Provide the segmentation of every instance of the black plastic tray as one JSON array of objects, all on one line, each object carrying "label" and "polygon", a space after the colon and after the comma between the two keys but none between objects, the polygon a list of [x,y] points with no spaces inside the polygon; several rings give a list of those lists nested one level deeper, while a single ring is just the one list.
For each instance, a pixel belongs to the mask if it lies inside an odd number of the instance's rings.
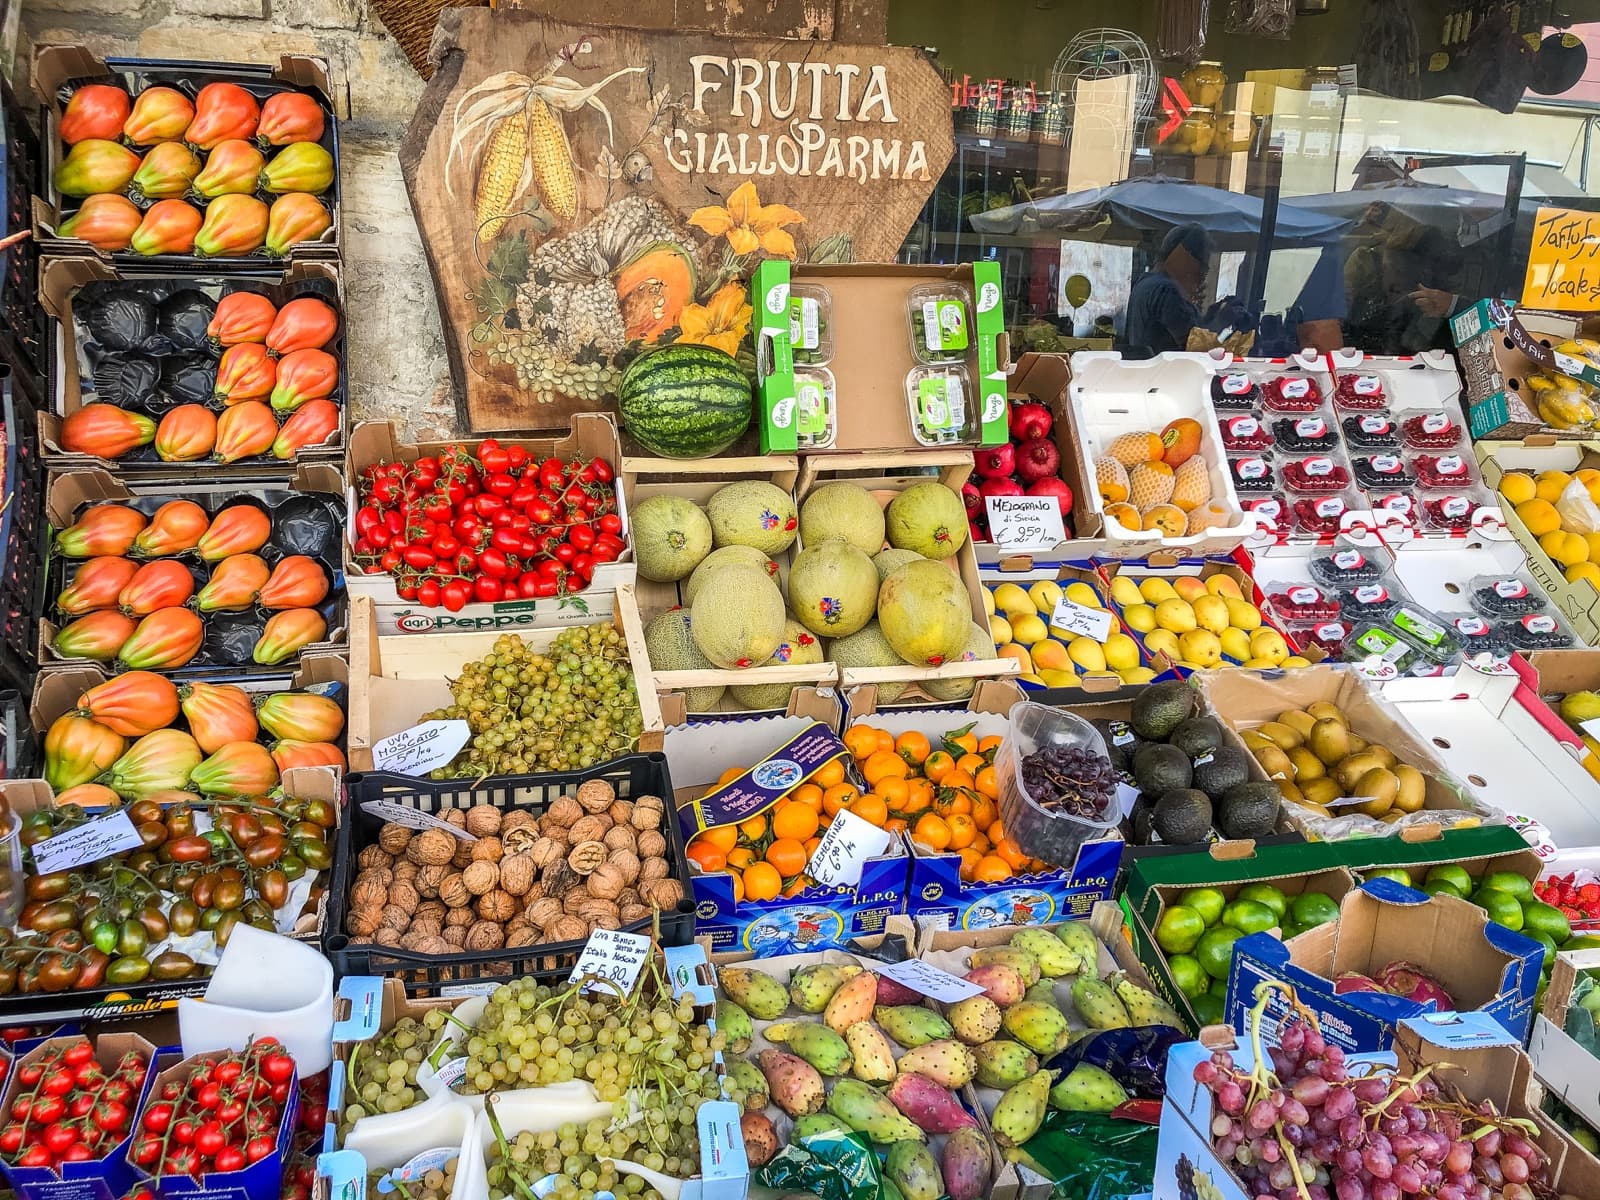
[{"label": "black plastic tray", "polygon": [[[0,592],[31,616],[41,611],[48,540],[44,508],[45,471],[42,464],[36,396],[29,394],[22,374],[10,372],[0,364],[0,417],[4,423],[4,464],[3,509],[0,513]],[[25,660],[32,660],[33,648],[31,644],[10,647]]]},{"label": "black plastic tray", "polygon": [[[47,372],[48,320],[37,300],[38,246],[30,237],[0,253],[0,362],[42,379]],[[42,159],[39,139],[9,86],[0,79],[0,238],[32,227],[31,196],[39,190]]]},{"label": "black plastic tray", "polygon": [[[695,917],[691,884],[682,836],[671,814],[672,787],[663,753],[631,755],[584,771],[492,778],[480,784],[439,783],[383,772],[358,773],[347,778],[350,806],[339,829],[324,925],[324,947],[338,975],[394,975],[403,979],[411,995],[437,996],[453,985],[501,982],[528,975],[563,979],[577,963],[584,941],[548,943],[529,947],[435,955],[351,941],[344,931],[359,852],[376,839],[384,819],[364,811],[361,804],[376,800],[398,802],[431,814],[487,803],[499,808],[543,812],[549,804],[592,778],[610,783],[622,799],[649,794],[660,796],[667,807],[661,832],[667,839],[672,876],[683,886],[684,898],[674,911],[661,913],[662,945],[687,945],[693,938]],[[628,932],[648,931],[649,919],[623,926]]]}]

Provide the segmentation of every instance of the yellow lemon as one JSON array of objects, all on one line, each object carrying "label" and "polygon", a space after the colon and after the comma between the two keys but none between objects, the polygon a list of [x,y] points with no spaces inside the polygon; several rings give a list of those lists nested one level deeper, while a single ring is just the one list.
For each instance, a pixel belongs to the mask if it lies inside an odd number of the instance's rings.
[{"label": "yellow lemon", "polygon": [[1119,606],[1137,605],[1143,603],[1144,598],[1137,582],[1130,577],[1119,575],[1113,578],[1111,585],[1111,595],[1114,602]]},{"label": "yellow lemon", "polygon": [[1105,654],[1101,644],[1086,636],[1081,636],[1074,639],[1067,647],[1067,653],[1072,661],[1085,671],[1104,671],[1107,665]]},{"label": "yellow lemon", "polygon": [[1243,595],[1239,585],[1236,580],[1225,574],[1218,574],[1212,576],[1205,581],[1206,590],[1213,595],[1235,599],[1242,599]]},{"label": "yellow lemon", "polygon": [[1537,475],[1535,497],[1553,503],[1558,499],[1572,477],[1562,470],[1548,470]]},{"label": "yellow lemon", "polygon": [[1561,530],[1561,518],[1550,501],[1536,498],[1516,505],[1514,511],[1533,537],[1538,538],[1548,533]]},{"label": "yellow lemon", "polygon": [[1140,593],[1146,602],[1153,605],[1158,605],[1164,601],[1178,598],[1177,592],[1167,580],[1154,577],[1144,579],[1138,586]]},{"label": "yellow lemon", "polygon": [[1261,627],[1262,621],[1260,612],[1255,605],[1245,600],[1228,597],[1226,601],[1229,625],[1249,633]]},{"label": "yellow lemon", "polygon": [[1249,634],[1241,628],[1231,627],[1221,631],[1219,636],[1222,652],[1229,659],[1241,662],[1251,657]]},{"label": "yellow lemon", "polygon": [[1182,635],[1179,640],[1180,649],[1185,659],[1205,669],[1215,668],[1221,661],[1221,646],[1217,634],[1207,629],[1198,629]]},{"label": "yellow lemon", "polygon": [[997,646],[1011,643],[1014,639],[1013,631],[1008,619],[995,613],[989,617],[989,626],[991,634]]},{"label": "yellow lemon", "polygon": [[1117,672],[1125,685],[1134,686],[1151,682],[1155,677],[1155,672],[1147,667],[1134,667]]},{"label": "yellow lemon", "polygon": [[1012,618],[1013,641],[1029,646],[1044,641],[1049,635],[1049,631],[1044,621],[1034,611]]},{"label": "yellow lemon", "polygon": [[1219,634],[1230,625],[1228,602],[1224,599],[1204,592],[1192,604],[1196,624],[1202,629],[1207,630],[1214,634]]},{"label": "yellow lemon", "polygon": [[1197,623],[1194,608],[1188,603],[1175,597],[1160,601],[1156,608],[1157,625],[1162,629],[1181,634],[1196,629]]},{"label": "yellow lemon", "polygon": [[[1104,607],[1098,594],[1089,584],[1079,581],[1068,584],[1063,593],[1065,598],[1081,606],[1099,609]],[[1053,611],[1054,604],[1050,606]]]},{"label": "yellow lemon", "polygon": [[1197,577],[1187,576],[1176,579],[1173,583],[1173,588],[1178,597],[1192,604],[1199,598],[1208,594],[1205,583]]},{"label": "yellow lemon", "polygon": [[1536,484],[1531,476],[1523,472],[1512,471],[1503,475],[1500,482],[1499,491],[1504,500],[1514,507],[1536,497]]},{"label": "yellow lemon", "polygon": [[1017,584],[1007,583],[998,587],[993,594],[997,611],[1013,619],[1019,616],[1035,614],[1037,610],[1027,592]]},{"label": "yellow lemon", "polygon": [[1140,662],[1138,646],[1134,639],[1125,634],[1113,633],[1108,638],[1104,646],[1104,657],[1108,667],[1119,672],[1135,668]]},{"label": "yellow lemon", "polygon": [[1144,603],[1135,603],[1124,608],[1122,612],[1123,621],[1132,629],[1141,634],[1146,634],[1157,628],[1157,616],[1156,609]]},{"label": "yellow lemon", "polygon": [[1028,589],[1028,596],[1036,610],[1047,617],[1053,612],[1063,595],[1063,589],[1055,581],[1041,580],[1032,584]]},{"label": "yellow lemon", "polygon": [[1581,580],[1589,583],[1600,590],[1600,568],[1594,561],[1571,565],[1564,572],[1566,578],[1569,583],[1576,583]]},{"label": "yellow lemon", "polygon": [[1178,635],[1166,629],[1158,629],[1148,635],[1145,639],[1145,647],[1152,653],[1159,653],[1173,659],[1178,658]]}]

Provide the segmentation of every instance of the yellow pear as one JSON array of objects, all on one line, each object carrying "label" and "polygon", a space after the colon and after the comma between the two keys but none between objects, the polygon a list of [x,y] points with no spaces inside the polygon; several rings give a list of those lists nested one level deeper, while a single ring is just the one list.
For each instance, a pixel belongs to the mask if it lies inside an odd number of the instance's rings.
[{"label": "yellow pear", "polygon": [[1289,656],[1288,649],[1281,634],[1274,630],[1264,627],[1254,631],[1251,635],[1251,648],[1255,657],[1267,659],[1274,665],[1281,665]]},{"label": "yellow pear", "polygon": [[1028,593],[1017,584],[1007,583],[999,586],[994,593],[994,602],[998,611],[1010,618],[1025,615],[1033,615],[1037,611]]},{"label": "yellow pear", "polygon": [[1108,667],[1119,672],[1140,666],[1138,644],[1128,635],[1120,633],[1113,633],[1108,637],[1104,647],[1104,658]]},{"label": "yellow pear", "polygon": [[1141,602],[1125,607],[1122,612],[1123,622],[1138,633],[1148,633],[1157,628],[1157,613],[1155,608]]},{"label": "yellow pear", "polygon": [[[1077,581],[1067,585],[1063,593],[1066,599],[1081,606],[1097,609],[1103,609],[1104,605],[1094,588],[1082,581]],[[1050,606],[1052,612],[1055,606],[1053,602]],[[1041,611],[1045,607],[1041,604]]]},{"label": "yellow pear", "polygon": [[1247,632],[1254,631],[1262,626],[1262,618],[1260,612],[1254,605],[1244,600],[1228,597],[1225,600],[1230,625]]},{"label": "yellow pear", "polygon": [[1219,638],[1215,632],[1205,629],[1196,629],[1181,635],[1179,639],[1180,650],[1186,660],[1204,669],[1213,668],[1221,664],[1221,647]]},{"label": "yellow pear", "polygon": [[1307,668],[1313,665],[1310,660],[1298,655],[1293,655],[1286,658],[1280,665],[1285,669],[1292,669]]},{"label": "yellow pear", "polygon": [[1178,597],[1192,604],[1200,597],[1208,594],[1205,584],[1198,577],[1187,576],[1176,579],[1172,585]]},{"label": "yellow pear", "polygon": [[1076,687],[1078,682],[1078,676],[1074,671],[1057,669],[1040,669],[1040,676],[1046,685],[1053,688],[1062,687]]},{"label": "yellow pear", "polygon": [[1167,580],[1155,577],[1150,577],[1143,580],[1139,585],[1139,590],[1145,601],[1153,605],[1158,605],[1163,601],[1179,598],[1173,587]]},{"label": "yellow pear", "polygon": [[1245,631],[1231,627],[1221,631],[1219,637],[1223,656],[1240,663],[1251,657],[1249,637]]},{"label": "yellow pear", "polygon": [[1265,670],[1276,669],[1280,664],[1270,658],[1252,657],[1244,660],[1240,665],[1245,669],[1258,670]]},{"label": "yellow pear", "polygon": [[1021,681],[1036,685],[1040,687],[1047,687],[1051,686],[1043,677],[1032,673],[1028,673],[1017,676]]},{"label": "yellow pear", "polygon": [[990,616],[994,616],[997,610],[992,589],[987,588],[982,589],[983,595],[983,599],[986,615]]},{"label": "yellow pear", "polygon": [[1155,672],[1147,667],[1136,667],[1123,670],[1118,673],[1124,684],[1132,686],[1148,683],[1154,680]]},{"label": "yellow pear", "polygon": [[1068,657],[1084,671],[1104,671],[1108,665],[1104,650],[1101,644],[1086,636],[1075,637],[1067,648]]},{"label": "yellow pear", "polygon": [[1158,629],[1145,637],[1145,647],[1152,653],[1160,653],[1165,655],[1169,658],[1175,659],[1179,657],[1179,643],[1177,634],[1165,629]]},{"label": "yellow pear", "polygon": [[1208,592],[1213,595],[1235,599],[1242,599],[1242,594],[1239,584],[1231,577],[1225,574],[1216,574],[1206,580],[1205,585]]},{"label": "yellow pear", "polygon": [[1156,609],[1157,624],[1160,628],[1180,634],[1194,630],[1197,626],[1194,608],[1186,602],[1175,597],[1158,603]]},{"label": "yellow pear", "polygon": [[1036,610],[1047,617],[1054,611],[1063,594],[1063,590],[1058,583],[1048,580],[1040,580],[1032,584],[1028,590],[1028,595]]},{"label": "yellow pear", "polygon": [[1228,604],[1224,599],[1203,592],[1193,603],[1193,610],[1196,623],[1200,628],[1218,635],[1230,625]]},{"label": "yellow pear", "polygon": [[1066,646],[1062,641],[1052,638],[1035,644],[1032,649],[1032,657],[1035,670],[1043,673],[1049,670],[1072,671],[1073,665]]},{"label": "yellow pear", "polygon": [[989,626],[991,634],[997,646],[1011,643],[1014,639],[1013,631],[1010,623],[1006,618],[997,614],[989,616]]},{"label": "yellow pear", "polygon": [[1143,603],[1144,598],[1137,582],[1130,577],[1119,575],[1113,578],[1111,585],[1111,595],[1114,602],[1119,606],[1137,605]]},{"label": "yellow pear", "polygon": [[1043,619],[1030,609],[1026,614],[1013,615],[1012,622],[1013,641],[1030,646],[1043,641],[1049,636],[1049,631]]}]

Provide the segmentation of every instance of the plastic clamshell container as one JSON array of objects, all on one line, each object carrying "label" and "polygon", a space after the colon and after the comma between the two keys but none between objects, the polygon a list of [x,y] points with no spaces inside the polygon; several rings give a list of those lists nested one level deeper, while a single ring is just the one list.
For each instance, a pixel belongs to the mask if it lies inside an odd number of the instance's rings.
[{"label": "plastic clamshell container", "polygon": [[1488,620],[1500,620],[1548,611],[1549,605],[1547,594],[1529,578],[1519,573],[1503,575],[1481,575],[1473,577],[1468,585],[1469,602],[1473,611]]},{"label": "plastic clamshell container", "polygon": [[1368,667],[1374,658],[1393,669],[1396,674],[1408,674],[1423,658],[1420,648],[1382,623],[1366,622],[1352,628],[1344,644],[1343,657],[1344,661]]},{"label": "plastic clamshell container", "polygon": [[24,903],[24,872],[20,840],[21,818],[14,813],[8,813],[8,828],[0,838],[0,924],[7,928],[15,927]]},{"label": "plastic clamshell container", "polygon": [[819,284],[793,283],[790,289],[789,312],[789,331],[792,355],[795,364],[816,365],[831,361],[834,351],[832,327],[833,318],[831,293]]},{"label": "plastic clamshell container", "polygon": [[906,375],[906,392],[912,433],[919,443],[928,447],[943,447],[965,444],[977,444],[980,436],[976,395],[969,371],[960,365],[914,367]]},{"label": "plastic clamshell container", "polygon": [[912,288],[907,295],[908,321],[913,356],[919,362],[930,365],[962,363],[966,361],[972,338],[972,296],[965,287],[952,283],[929,283]]},{"label": "plastic clamshell container", "polygon": [[798,444],[801,449],[820,449],[832,447],[835,441],[837,428],[836,383],[834,374],[827,367],[811,366],[797,366],[794,373],[797,411],[796,424]]},{"label": "plastic clamshell container", "polygon": [[1075,863],[1081,844],[1110,835],[1120,823],[1121,810],[1113,798],[1102,818],[1091,819],[1045,809],[1036,803],[1021,780],[1022,759],[1044,748],[1083,749],[1110,761],[1103,738],[1093,725],[1079,717],[1050,706],[1025,701],[1011,708],[1009,729],[1004,738],[996,762],[1000,790],[999,805],[1005,829],[1020,844],[1047,862],[1066,864]]},{"label": "plastic clamshell container", "polygon": [[[1091,479],[1094,464],[1120,435],[1131,433],[1159,433],[1172,421],[1187,417],[1199,423],[1202,431],[1200,452],[1210,483],[1210,498],[1195,511],[1218,510],[1219,524],[1182,537],[1163,537],[1151,532],[1128,530],[1107,521],[1103,540],[1104,552],[1112,557],[1141,557],[1156,550],[1179,550],[1211,555],[1231,552],[1253,534],[1257,520],[1244,512],[1232,481],[1211,396],[1214,373],[1221,368],[1203,354],[1166,354],[1144,361],[1127,361],[1115,352],[1090,351],[1073,354],[1071,393],[1080,452]],[[1079,500],[1104,518],[1104,504],[1095,488]]]}]

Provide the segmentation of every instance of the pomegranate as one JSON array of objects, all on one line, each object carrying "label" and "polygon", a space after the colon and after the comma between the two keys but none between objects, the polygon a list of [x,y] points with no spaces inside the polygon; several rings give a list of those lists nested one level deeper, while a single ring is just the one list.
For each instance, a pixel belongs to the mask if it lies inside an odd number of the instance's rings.
[{"label": "pomegranate", "polygon": [[1043,437],[1026,440],[1018,448],[1016,458],[1016,470],[1019,480],[1025,485],[1058,475],[1060,463],[1059,451],[1052,441]]}]

